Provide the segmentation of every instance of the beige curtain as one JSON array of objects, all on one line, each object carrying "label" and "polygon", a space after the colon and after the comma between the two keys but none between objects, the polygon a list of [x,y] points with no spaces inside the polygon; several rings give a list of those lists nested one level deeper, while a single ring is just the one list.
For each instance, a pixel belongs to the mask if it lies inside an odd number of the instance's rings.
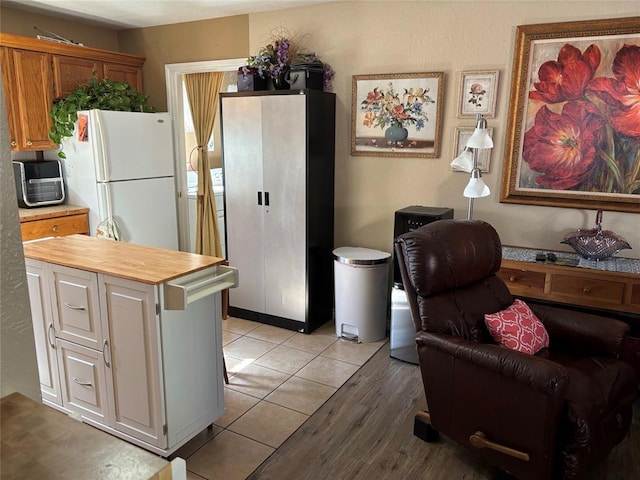
[{"label": "beige curtain", "polygon": [[215,203],[208,159],[207,145],[211,136],[218,107],[218,95],[222,85],[224,72],[208,72],[204,73],[186,74],[184,79],[197,141],[198,158],[197,167],[198,175],[196,240],[195,251],[200,254],[222,257],[222,251]]}]

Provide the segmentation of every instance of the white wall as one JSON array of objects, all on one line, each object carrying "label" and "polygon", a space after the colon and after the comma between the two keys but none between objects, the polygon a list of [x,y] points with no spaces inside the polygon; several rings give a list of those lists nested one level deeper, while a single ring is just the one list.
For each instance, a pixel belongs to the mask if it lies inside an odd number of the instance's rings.
[{"label": "white wall", "polygon": [[[40,400],[39,379],[38,375],[24,260],[12,166],[9,149],[7,120],[5,115],[0,115],[0,291],[0,397],[17,391],[35,400]],[[4,97],[0,80],[0,112],[5,112]]]},{"label": "white wall", "polygon": [[[474,217],[492,223],[500,233],[503,243],[548,249],[571,250],[560,242],[568,232],[580,227],[592,228],[596,211],[507,204],[499,203],[514,38],[517,25],[635,16],[640,14],[640,4],[636,1],[427,1],[338,1],[334,3],[249,15],[250,51],[254,55],[273,29],[282,26],[294,34],[307,34],[304,43],[335,68],[334,90],[337,95],[336,162],[336,209],[335,246],[354,245],[391,251],[394,211],[409,205],[454,207],[456,219],[466,217],[467,201],[461,195],[469,176],[450,172],[449,163],[453,157],[454,127],[473,126],[473,119],[460,119],[456,117],[460,71],[499,69],[500,73],[496,118],[488,119],[489,126],[495,128],[490,173],[482,175],[492,191],[491,197],[475,200]],[[352,75],[406,72],[445,72],[444,110],[441,156],[436,159],[391,158],[350,156],[350,148]],[[602,225],[626,238],[634,249],[622,251],[620,255],[640,258],[640,215],[605,211]]]}]

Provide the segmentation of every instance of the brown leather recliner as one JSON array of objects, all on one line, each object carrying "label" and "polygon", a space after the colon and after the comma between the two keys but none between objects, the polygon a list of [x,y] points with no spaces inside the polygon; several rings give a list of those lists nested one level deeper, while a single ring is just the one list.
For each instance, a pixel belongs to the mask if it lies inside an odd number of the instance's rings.
[{"label": "brown leather recliner", "polygon": [[638,385],[633,367],[618,359],[629,327],[621,321],[527,302],[549,333],[550,345],[533,356],[496,345],[484,322],[484,314],[498,312],[509,306],[514,300],[507,287],[496,274],[501,265],[502,249],[498,233],[487,222],[467,220],[439,220],[397,238],[395,248],[410,309],[417,333],[416,339],[420,366],[429,412],[424,415],[434,429],[461,444],[477,451],[489,463],[519,479],[582,478],[591,466],[604,459],[628,432]]}]

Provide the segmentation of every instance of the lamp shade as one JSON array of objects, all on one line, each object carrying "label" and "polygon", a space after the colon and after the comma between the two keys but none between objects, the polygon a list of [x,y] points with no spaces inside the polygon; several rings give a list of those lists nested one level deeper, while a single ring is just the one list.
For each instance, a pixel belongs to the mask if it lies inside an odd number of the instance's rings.
[{"label": "lamp shade", "polygon": [[466,147],[471,148],[493,148],[493,142],[487,131],[487,122],[483,117],[479,117],[476,124],[476,127],[472,135],[467,142]]},{"label": "lamp shade", "polygon": [[469,173],[473,170],[473,154],[469,148],[465,147],[462,152],[458,157],[454,158],[450,165],[454,170],[461,171]]},{"label": "lamp shade", "polygon": [[490,195],[490,189],[485,183],[482,178],[479,174],[479,170],[474,170],[471,178],[468,183],[463,192],[463,196],[467,198],[478,198],[485,197]]}]

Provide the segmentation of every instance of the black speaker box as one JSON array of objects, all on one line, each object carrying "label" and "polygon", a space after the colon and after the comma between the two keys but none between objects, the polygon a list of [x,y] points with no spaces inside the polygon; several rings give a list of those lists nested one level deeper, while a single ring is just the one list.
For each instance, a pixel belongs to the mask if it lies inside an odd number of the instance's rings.
[{"label": "black speaker box", "polygon": [[[426,224],[443,219],[453,219],[453,209],[449,208],[437,207],[410,206],[395,212],[394,225],[394,241],[400,235],[417,229]],[[394,287],[403,289],[401,276],[397,260],[394,254],[394,264],[393,283]]]}]

